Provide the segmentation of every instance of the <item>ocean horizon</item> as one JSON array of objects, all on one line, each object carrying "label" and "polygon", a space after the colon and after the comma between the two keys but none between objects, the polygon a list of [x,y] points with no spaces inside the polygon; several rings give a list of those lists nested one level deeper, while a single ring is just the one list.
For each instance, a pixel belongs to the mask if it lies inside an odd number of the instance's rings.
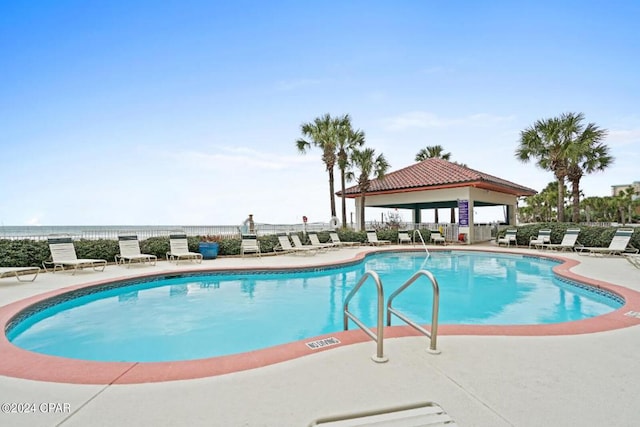
[{"label": "ocean horizon", "polygon": [[[44,240],[48,237],[64,235],[77,239],[117,239],[118,235],[131,234],[137,235],[139,239],[167,236],[176,232],[181,232],[191,236],[217,235],[227,237],[239,236],[243,225],[63,225],[53,226],[43,225],[11,226],[0,225],[0,239],[25,239]],[[258,234],[271,234],[279,232],[295,232],[305,230],[305,226],[301,224],[268,224],[256,223]],[[307,224],[306,229],[316,231],[326,229],[328,225],[324,223]]]}]

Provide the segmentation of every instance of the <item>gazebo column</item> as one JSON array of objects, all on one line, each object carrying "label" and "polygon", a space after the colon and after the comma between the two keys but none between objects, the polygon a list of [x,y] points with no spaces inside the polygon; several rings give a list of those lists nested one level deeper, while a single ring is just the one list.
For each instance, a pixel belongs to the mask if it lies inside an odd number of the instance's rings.
[{"label": "gazebo column", "polygon": [[362,203],[362,199],[362,197],[355,198],[355,214],[356,218],[355,225],[355,230],[361,230],[361,215]]},{"label": "gazebo column", "polygon": [[514,204],[512,205],[507,205],[507,219],[508,225],[516,225],[516,205]]},{"label": "gazebo column", "polygon": [[418,206],[413,209],[412,218],[414,224],[419,224],[422,222],[421,219],[421,210]]},{"label": "gazebo column", "polygon": [[470,198],[469,203],[468,213],[469,221],[469,230],[466,244],[471,244],[475,241],[474,224],[475,221],[474,216],[474,200]]}]

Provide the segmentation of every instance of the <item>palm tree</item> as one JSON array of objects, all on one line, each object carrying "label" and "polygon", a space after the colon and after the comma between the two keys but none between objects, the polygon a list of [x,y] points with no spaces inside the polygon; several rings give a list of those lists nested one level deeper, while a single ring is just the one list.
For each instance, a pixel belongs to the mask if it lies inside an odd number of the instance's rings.
[{"label": "palm tree", "polygon": [[515,154],[518,159],[525,163],[532,159],[536,159],[540,168],[553,172],[558,184],[557,212],[559,222],[564,222],[565,179],[567,178],[569,165],[568,158],[568,153],[573,142],[572,135],[575,128],[578,116],[571,113],[566,113],[557,118],[553,118],[536,121],[534,125],[521,132],[520,137],[520,144]]},{"label": "palm tree", "polygon": [[[428,146],[422,149],[417,153],[415,157],[415,161],[419,162],[431,158],[438,158],[449,161],[451,157],[451,153],[445,153],[444,148],[440,145],[436,145],[434,146]],[[451,208],[450,219],[451,223],[455,223],[455,208]],[[434,211],[434,220],[436,224],[440,222],[437,207]]]},{"label": "palm tree", "polygon": [[451,153],[444,153],[444,148],[440,145],[433,146],[428,146],[422,149],[417,153],[415,157],[415,161],[419,162],[424,160],[428,158],[440,158],[448,161],[451,157]]},{"label": "palm tree", "polygon": [[346,216],[346,199],[345,195],[347,170],[349,166],[349,159],[352,152],[363,145],[365,141],[365,135],[363,131],[359,130],[353,130],[349,114],[343,116],[339,119],[337,149],[337,161],[341,176],[341,198],[342,204],[341,206],[342,226],[345,227],[347,223]]},{"label": "palm tree", "polygon": [[313,122],[303,123],[301,126],[301,132],[306,139],[301,138],[296,141],[296,145],[300,153],[304,154],[314,145],[322,150],[322,160],[329,175],[329,185],[331,216],[332,218],[336,216],[336,210],[334,194],[334,167],[337,159],[336,150],[338,143],[338,129],[341,119],[333,118],[328,113],[320,117],[317,117]]},{"label": "palm tree", "polygon": [[349,179],[356,179],[361,195],[361,203],[360,218],[361,230],[365,231],[365,202],[366,194],[370,187],[372,174],[375,179],[382,180],[390,166],[382,153],[376,156],[374,148],[366,148],[362,150],[354,149],[351,154],[351,165],[360,171],[357,176],[352,170],[346,174]]},{"label": "palm tree", "polygon": [[570,131],[570,135],[567,135],[567,139],[573,141],[568,152],[568,164],[567,177],[572,186],[573,211],[572,222],[579,222],[580,188],[580,181],[583,175],[592,173],[596,171],[602,171],[612,164],[614,159],[609,153],[609,148],[601,142],[607,134],[606,130],[600,128],[593,123],[589,123],[585,128],[581,123],[583,119],[582,112],[571,119],[574,120],[566,131]]}]

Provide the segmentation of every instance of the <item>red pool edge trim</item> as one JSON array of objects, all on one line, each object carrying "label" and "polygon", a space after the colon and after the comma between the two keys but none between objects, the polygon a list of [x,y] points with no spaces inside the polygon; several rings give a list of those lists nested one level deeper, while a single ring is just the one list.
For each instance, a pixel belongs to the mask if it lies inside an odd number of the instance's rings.
[{"label": "red pool edge trim", "polygon": [[[122,385],[195,379],[232,373],[266,366],[356,343],[371,342],[373,353],[376,345],[360,330],[341,331],[254,351],[231,355],[187,361],[163,362],[97,362],[46,355],[22,349],[9,342],[4,332],[10,320],[27,307],[46,299],[81,288],[116,282],[167,275],[163,272],[129,276],[125,279],[109,279],[63,288],[34,296],[0,307],[0,322],[3,332],[0,336],[0,375],[29,380],[74,384]],[[559,260],[563,262],[552,269],[558,276],[615,293],[625,300],[623,307],[604,315],[577,321],[543,325],[439,325],[438,335],[509,336],[548,336],[585,334],[620,329],[640,324],[640,318],[624,315],[630,311],[640,312],[640,293],[627,288],[576,274],[569,270],[580,262],[557,255],[516,253],[484,248],[480,249],[455,249],[459,251],[470,251],[506,253]],[[299,265],[288,267],[252,268],[191,269],[180,272],[187,274],[221,271],[279,271],[287,269],[300,269]],[[408,326],[385,327],[384,338],[420,336],[418,332]],[[340,344],[314,349],[309,348],[305,343],[329,337],[339,338]],[[360,252],[352,259],[336,263],[317,264],[311,268],[334,267],[360,261],[373,252]],[[392,248],[394,252],[416,250]],[[387,251],[382,249],[375,252]]]}]

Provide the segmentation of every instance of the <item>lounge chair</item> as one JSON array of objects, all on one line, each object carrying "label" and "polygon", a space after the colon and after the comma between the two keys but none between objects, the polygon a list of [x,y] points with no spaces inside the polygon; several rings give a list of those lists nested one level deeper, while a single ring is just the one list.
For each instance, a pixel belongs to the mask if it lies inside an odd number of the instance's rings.
[{"label": "lounge chair", "polygon": [[321,247],[316,246],[312,245],[307,245],[303,244],[300,238],[297,234],[293,234],[289,237],[291,237],[291,241],[293,242],[293,247],[296,248],[300,248],[304,249],[309,248],[314,249],[317,251],[321,251],[323,252],[328,250],[328,247],[323,246]]},{"label": "lounge chair", "polygon": [[320,249],[326,248],[327,249],[335,249],[339,247],[340,246],[333,243],[324,243],[320,242],[318,235],[314,232],[309,232],[308,235],[309,239],[311,243],[311,246],[316,247]]},{"label": "lounge chair", "polygon": [[444,245],[446,244],[445,238],[443,237],[439,231],[431,231],[430,234],[430,242],[436,244],[440,243]]},{"label": "lounge chair", "polygon": [[337,245],[344,246],[352,246],[350,247],[360,246],[360,242],[345,242],[341,241],[339,236],[337,232],[330,232],[329,235],[332,242],[333,243]]},{"label": "lounge chair", "polygon": [[101,259],[78,259],[72,239],[68,237],[61,238],[59,237],[48,239],[49,248],[51,253],[52,261],[44,261],[43,266],[46,272],[48,265],[53,267],[53,272],[55,273],[57,269],[64,270],[65,267],[73,267],[73,273],[74,275],[79,268],[81,270],[90,266],[95,271],[104,271],[108,261]]},{"label": "lounge chair", "polygon": [[575,249],[580,253],[578,254],[609,255],[620,255],[623,253],[638,253],[639,250],[629,245],[630,240],[633,233],[633,229],[617,229],[608,247],[579,247]]},{"label": "lounge chair", "polygon": [[[9,277],[15,277],[18,281],[23,282],[33,282],[38,275],[41,270],[39,267],[0,267],[0,278]],[[32,279],[27,279],[27,280],[20,278],[25,275],[33,275]]]},{"label": "lounge chair", "polygon": [[188,242],[186,234],[171,234],[170,237],[170,252],[167,252],[166,255],[167,260],[174,261],[178,264],[180,260],[193,260],[201,264],[203,258],[202,254],[195,252],[190,252],[188,248]]},{"label": "lounge chair", "polygon": [[637,268],[640,268],[640,255],[638,254],[625,253],[621,254],[634,266]]},{"label": "lounge chair", "polygon": [[412,239],[409,236],[407,231],[399,231],[398,234],[398,244],[411,243],[412,243]]},{"label": "lounge chair", "polygon": [[156,265],[157,259],[157,255],[147,254],[143,254],[141,253],[138,239],[136,235],[120,235],[118,239],[120,254],[114,256],[116,264],[127,264],[127,268],[129,268],[132,262],[147,263],[147,262],[151,265]]},{"label": "lounge chair", "polygon": [[255,253],[257,256],[261,257],[261,252],[259,243],[257,239],[257,235],[253,234],[244,234],[242,236],[240,252],[242,257],[248,253]]},{"label": "lounge chair", "polygon": [[307,247],[300,247],[300,248],[292,246],[291,241],[286,233],[277,233],[279,244],[274,247],[274,252],[280,251],[286,253],[290,253],[310,255],[315,255],[317,252],[317,248]]},{"label": "lounge chair", "polygon": [[507,229],[504,237],[497,240],[498,246],[502,245],[500,244],[506,244],[504,245],[509,246],[512,244],[517,245],[517,230],[513,229]]},{"label": "lounge chair", "polygon": [[548,243],[535,246],[539,249],[550,249],[562,251],[566,250],[570,251],[574,251],[576,245],[581,246],[577,240],[578,236],[580,232],[580,229],[567,229],[560,244],[556,244]]},{"label": "lounge chair", "polygon": [[533,247],[538,248],[545,244],[550,244],[551,230],[549,229],[540,229],[538,233],[537,237],[531,236],[529,243],[529,248]]},{"label": "lounge chair", "polygon": [[366,235],[367,233],[367,239],[369,244],[375,246],[391,244],[391,241],[387,240],[379,240],[377,236],[377,234],[375,230],[367,230]]}]

